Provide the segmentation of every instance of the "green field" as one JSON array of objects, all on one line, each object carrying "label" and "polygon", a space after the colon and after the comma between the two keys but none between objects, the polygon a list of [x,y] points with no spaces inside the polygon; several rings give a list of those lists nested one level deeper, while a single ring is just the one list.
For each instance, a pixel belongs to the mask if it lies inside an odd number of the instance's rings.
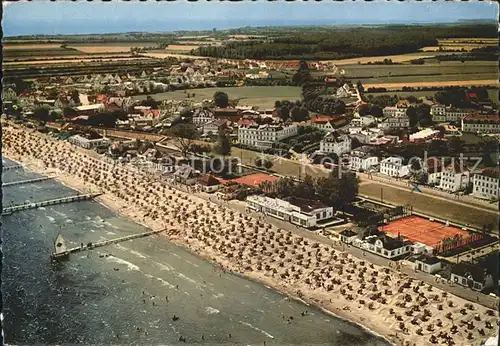
[{"label": "green field", "polygon": [[[269,86],[265,87],[257,86],[250,86],[248,87],[238,87],[216,88],[195,89],[183,90],[161,93],[150,95],[157,101],[172,99],[177,100],[188,100],[201,101],[204,99],[212,99],[215,92],[220,91],[227,93],[230,99],[241,98],[239,104],[244,105],[257,106],[261,109],[269,108],[273,108],[276,100],[301,100],[301,90],[299,87],[285,86]],[[139,95],[132,98],[140,100],[146,99],[147,95]],[[191,94],[195,93],[195,97],[187,98],[187,93]]]},{"label": "green field", "polygon": [[[434,96],[437,91],[387,91],[389,92],[379,93],[366,93],[363,95],[367,96],[371,95],[372,96],[377,96],[388,95],[390,96],[395,95],[399,97],[403,97],[414,96],[418,98],[430,96]],[[488,93],[490,98],[494,103],[498,103],[499,99],[498,90],[494,89],[488,89]]]},{"label": "green field", "polygon": [[447,81],[470,80],[488,80],[497,79],[498,73],[498,68],[495,61],[482,61],[472,62],[468,61],[463,63],[459,62],[451,62],[433,63],[421,65],[401,64],[403,65],[346,65],[341,67],[346,71],[346,77],[355,79],[367,84],[386,83]]},{"label": "green field", "polygon": [[377,96],[388,95],[390,96],[395,95],[399,97],[403,97],[414,96],[418,98],[423,97],[432,96],[438,91],[404,91],[400,92],[394,91],[393,92],[389,91],[390,92],[378,93],[366,93],[363,95],[367,96],[371,95],[372,96]]}]

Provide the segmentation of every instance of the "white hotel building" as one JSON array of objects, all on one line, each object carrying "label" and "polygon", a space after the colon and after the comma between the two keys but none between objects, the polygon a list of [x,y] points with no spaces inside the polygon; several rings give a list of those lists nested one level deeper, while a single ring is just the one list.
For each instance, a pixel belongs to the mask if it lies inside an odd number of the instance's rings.
[{"label": "white hotel building", "polygon": [[351,146],[352,142],[351,138],[347,135],[341,135],[336,131],[332,131],[326,135],[320,142],[320,152],[325,153],[335,153],[338,157],[342,154],[347,153],[351,151]]},{"label": "white hotel building", "polygon": [[309,200],[295,197],[288,197],[284,199],[272,198],[261,196],[248,196],[246,200],[247,207],[253,210],[271,215],[276,218],[307,228],[311,228],[317,226],[318,222],[332,218],[334,215],[333,207],[329,207],[319,202]]},{"label": "white hotel building", "polygon": [[486,170],[473,176],[473,190],[472,195],[478,198],[492,200],[498,200],[500,196],[499,183],[499,168]]},{"label": "white hotel building", "polygon": [[447,107],[443,105],[439,104],[435,104],[431,106],[430,113],[433,122],[459,122],[466,116],[471,114],[472,110],[464,109],[454,108],[450,106]]},{"label": "white hotel building", "polygon": [[462,124],[461,123],[461,128],[463,132],[486,133],[500,133],[500,118],[496,115],[486,116],[488,115],[469,115],[461,120]]},{"label": "white hotel building", "polygon": [[402,177],[409,174],[409,168],[407,165],[403,165],[403,157],[388,157],[380,162],[380,173],[393,177]]},{"label": "white hotel building", "polygon": [[456,164],[450,164],[449,166],[442,170],[439,188],[445,191],[452,193],[465,189],[469,183],[470,179],[469,171],[463,168],[461,168],[459,164],[455,163]]},{"label": "white hotel building", "polygon": [[68,140],[71,143],[77,146],[87,149],[92,149],[110,144],[112,142],[107,138],[105,138],[89,139],[79,135],[74,135],[76,136],[69,137]]},{"label": "white hotel building", "polygon": [[298,128],[296,124],[284,125],[272,125],[268,124],[264,125],[252,124],[250,125],[238,127],[238,140],[241,144],[260,149],[264,149],[271,148],[274,143],[297,134]]}]

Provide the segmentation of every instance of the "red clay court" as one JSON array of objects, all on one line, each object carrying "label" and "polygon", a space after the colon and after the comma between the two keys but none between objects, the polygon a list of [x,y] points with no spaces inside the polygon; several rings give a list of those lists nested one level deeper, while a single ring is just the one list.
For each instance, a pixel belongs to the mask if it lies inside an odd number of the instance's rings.
[{"label": "red clay court", "polygon": [[379,230],[383,231],[394,236],[400,235],[410,240],[410,241],[419,242],[435,248],[437,244],[443,240],[443,239],[452,237],[456,235],[462,235],[464,239],[468,237],[469,233],[457,227],[451,226],[447,226],[439,222],[427,220],[429,219],[416,216],[409,216],[390,222],[390,223],[379,228]]}]

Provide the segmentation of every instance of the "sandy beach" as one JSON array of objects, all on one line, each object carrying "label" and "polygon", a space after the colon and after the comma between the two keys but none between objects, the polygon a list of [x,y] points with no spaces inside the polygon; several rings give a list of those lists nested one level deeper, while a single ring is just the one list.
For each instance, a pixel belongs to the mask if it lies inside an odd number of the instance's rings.
[{"label": "sandy beach", "polygon": [[258,219],[206,200],[194,194],[196,188],[180,189],[173,183],[153,173],[140,172],[131,166],[112,163],[94,152],[85,150],[43,134],[5,124],[3,128],[3,152],[5,156],[40,174],[52,175],[65,184],[83,192],[104,192],[97,200],[107,207],[155,230],[166,229],[165,235],[171,241],[185,246],[208,260],[214,261],[226,269],[261,282],[284,293],[320,307],[330,313],[358,324],[398,345],[478,345],[489,336],[496,335],[498,328],[497,312],[467,301],[420,281],[415,280],[390,268],[377,266],[344,252],[308,240]]}]

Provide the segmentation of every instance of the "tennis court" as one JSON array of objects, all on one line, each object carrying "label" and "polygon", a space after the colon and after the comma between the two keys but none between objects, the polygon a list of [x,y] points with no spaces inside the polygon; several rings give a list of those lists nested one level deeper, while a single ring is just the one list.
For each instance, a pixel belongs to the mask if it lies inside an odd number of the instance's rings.
[{"label": "tennis court", "polygon": [[421,243],[434,247],[444,239],[453,237],[456,235],[461,235],[464,239],[469,237],[469,233],[457,227],[451,226],[447,226],[439,222],[433,221],[417,216],[408,216],[391,222],[379,228],[380,230],[395,236],[399,234],[412,241]]}]

